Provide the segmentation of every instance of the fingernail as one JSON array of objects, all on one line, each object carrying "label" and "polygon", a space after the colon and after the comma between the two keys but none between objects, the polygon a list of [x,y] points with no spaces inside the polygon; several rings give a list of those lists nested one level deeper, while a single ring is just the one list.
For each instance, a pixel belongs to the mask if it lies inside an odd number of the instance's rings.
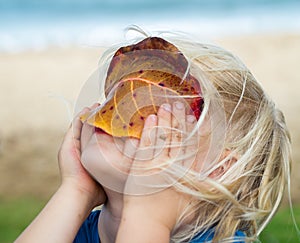
[{"label": "fingernail", "polygon": [[171,105],[169,104],[163,104],[162,107],[165,111],[171,112],[172,110],[171,109]]},{"label": "fingernail", "polygon": [[148,119],[154,122],[156,121],[157,117],[156,115],[152,114],[148,116]]},{"label": "fingernail", "polygon": [[87,114],[91,111],[87,108],[83,109],[83,110],[79,112],[79,116],[82,116]]},{"label": "fingernail", "polygon": [[194,116],[190,115],[188,115],[187,118],[187,122],[192,123],[196,120]]},{"label": "fingernail", "polygon": [[184,107],[183,103],[179,102],[175,102],[175,106],[178,110],[182,110]]}]

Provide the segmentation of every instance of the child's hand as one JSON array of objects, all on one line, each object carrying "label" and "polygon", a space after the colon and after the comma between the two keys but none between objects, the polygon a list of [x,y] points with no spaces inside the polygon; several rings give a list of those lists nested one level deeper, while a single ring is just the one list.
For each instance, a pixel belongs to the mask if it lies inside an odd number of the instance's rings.
[{"label": "child's hand", "polygon": [[[63,142],[59,151],[58,158],[59,164],[62,180],[62,185],[68,185],[80,191],[86,195],[91,201],[92,205],[96,206],[104,203],[106,199],[106,196],[102,188],[88,173],[84,168],[81,163],[80,156],[81,158],[81,139],[82,123],[79,118],[80,114],[75,117],[71,126],[67,132],[64,138]],[[87,112],[90,108],[85,108],[81,113]],[[94,108],[99,104],[95,104],[92,108]]]},{"label": "child's hand", "polygon": [[81,142],[82,150],[81,160],[83,165],[90,173],[103,187],[107,194],[110,191],[121,193],[123,193],[124,187],[134,156],[138,142],[138,140],[133,138],[127,138],[125,139],[114,137],[86,123],[84,123],[82,130]]},{"label": "child's hand", "polygon": [[[81,164],[80,156],[81,154],[81,137],[82,123],[77,115],[65,136],[58,155],[59,164],[62,180],[62,184],[44,208],[18,238],[16,241],[21,243],[26,242],[73,242],[74,239],[80,227],[92,209],[96,206],[105,202],[106,196],[101,186],[96,182],[91,177],[86,171]],[[89,109],[87,108],[82,112],[86,112]]]},{"label": "child's hand", "polygon": [[[145,185],[143,194],[142,182],[155,183],[158,181],[167,181],[163,177],[167,175],[156,170],[144,172],[135,168],[145,168],[162,164],[185,154],[195,154],[197,147],[197,143],[184,147],[180,145],[184,135],[190,134],[195,125],[196,118],[192,116],[186,116],[184,107],[182,103],[175,103],[172,108],[170,105],[165,105],[160,108],[157,116],[153,115],[149,116],[146,121],[140,142],[132,168],[134,168],[128,178],[126,188],[124,199],[124,205],[121,224],[118,233],[117,242],[145,242],[145,238],[149,242],[169,242],[170,233],[175,225],[179,215],[183,210],[185,205],[189,204],[189,198],[178,192],[171,186],[152,193]],[[187,163],[189,168],[192,164],[194,157],[178,163]],[[159,168],[163,173],[164,167]],[[172,144],[179,146],[168,146]],[[147,157],[147,160],[140,160]],[[163,132],[160,128],[165,128]]]}]

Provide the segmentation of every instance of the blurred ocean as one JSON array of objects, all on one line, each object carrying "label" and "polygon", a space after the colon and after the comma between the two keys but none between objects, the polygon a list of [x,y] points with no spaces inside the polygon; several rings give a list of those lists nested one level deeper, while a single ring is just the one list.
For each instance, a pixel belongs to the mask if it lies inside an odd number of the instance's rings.
[{"label": "blurred ocean", "polygon": [[182,31],[190,33],[201,38],[210,38],[227,35],[233,35],[248,34],[260,32],[266,33],[273,32],[285,32],[300,31],[300,0],[169,0],[0,0],[0,52],[16,52],[29,49],[41,49],[51,46],[66,46],[70,45],[93,46],[105,46],[123,40],[123,30],[131,24],[135,24],[149,31],[155,30]]}]

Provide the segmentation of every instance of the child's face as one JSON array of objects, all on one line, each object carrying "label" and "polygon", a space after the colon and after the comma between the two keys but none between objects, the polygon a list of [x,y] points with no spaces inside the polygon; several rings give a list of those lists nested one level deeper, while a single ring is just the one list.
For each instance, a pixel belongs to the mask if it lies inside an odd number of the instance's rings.
[{"label": "child's face", "polygon": [[[82,129],[81,142],[81,159],[83,165],[87,170],[103,187],[119,192],[124,192],[124,186],[126,183],[135,152],[139,142],[137,139],[125,138],[115,138],[85,123],[84,124]],[[186,159],[188,162],[182,160],[182,164],[187,168],[183,168],[183,172],[190,169],[199,173],[205,173],[207,170],[207,162],[211,159],[219,154],[210,151],[218,150],[213,147],[210,134],[210,122],[205,120],[200,128],[197,128],[195,133],[183,147],[181,147],[182,151],[190,151],[192,155],[187,155]],[[195,128],[196,120],[190,125],[190,129],[187,135],[191,134],[191,131]]]}]

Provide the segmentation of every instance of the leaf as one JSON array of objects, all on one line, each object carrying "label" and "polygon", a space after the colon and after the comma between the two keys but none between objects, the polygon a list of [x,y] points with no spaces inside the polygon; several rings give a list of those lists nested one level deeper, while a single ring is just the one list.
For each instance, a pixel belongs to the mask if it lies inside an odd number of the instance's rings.
[{"label": "leaf", "polygon": [[[131,137],[140,138],[144,123],[145,118],[151,114],[155,114],[160,106],[165,103],[172,103],[176,101],[184,102],[186,109],[198,119],[201,113],[201,108],[203,101],[201,98],[201,92],[199,82],[186,71],[188,67],[188,62],[181,52],[172,44],[158,37],[149,37],[134,45],[123,47],[116,52],[109,66],[106,79],[105,86],[106,101],[96,110],[82,116],[81,119],[113,136],[122,137]],[[182,96],[186,97],[183,100]]]}]

